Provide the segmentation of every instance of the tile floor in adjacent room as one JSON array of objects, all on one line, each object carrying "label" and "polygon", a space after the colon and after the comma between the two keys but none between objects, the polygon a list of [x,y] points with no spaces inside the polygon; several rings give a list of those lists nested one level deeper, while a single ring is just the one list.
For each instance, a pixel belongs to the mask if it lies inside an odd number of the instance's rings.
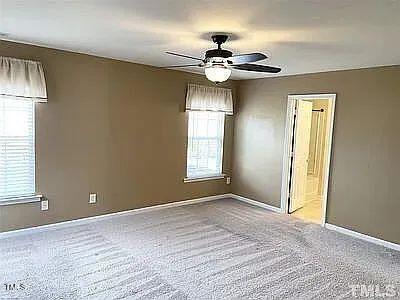
[{"label": "tile floor in adjacent room", "polygon": [[304,207],[297,210],[291,214],[291,215],[301,219],[305,221],[321,224],[322,219],[322,202],[321,197],[314,197],[310,202],[306,203]]}]

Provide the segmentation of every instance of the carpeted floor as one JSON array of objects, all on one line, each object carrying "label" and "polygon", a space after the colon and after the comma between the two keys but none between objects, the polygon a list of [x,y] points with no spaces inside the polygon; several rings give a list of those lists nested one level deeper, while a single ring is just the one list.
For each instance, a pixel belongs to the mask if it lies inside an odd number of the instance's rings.
[{"label": "carpeted floor", "polygon": [[[378,285],[381,291],[389,284],[400,293],[400,253],[326,230],[315,224],[308,224],[289,216],[277,214],[230,199],[209,202],[119,217],[89,224],[0,240],[0,298],[11,299],[134,299],[347,299],[352,297],[351,284],[358,294],[358,285]],[[6,285],[15,284],[15,289],[9,290]]]}]

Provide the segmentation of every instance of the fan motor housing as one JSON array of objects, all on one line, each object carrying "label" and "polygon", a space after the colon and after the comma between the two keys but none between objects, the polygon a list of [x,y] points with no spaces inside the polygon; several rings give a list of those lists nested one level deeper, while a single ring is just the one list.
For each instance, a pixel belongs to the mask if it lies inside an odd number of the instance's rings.
[{"label": "fan motor housing", "polygon": [[214,43],[218,44],[219,46],[227,41],[229,36],[226,34],[214,34],[216,35],[212,35],[212,37],[211,37]]},{"label": "fan motor housing", "polygon": [[227,50],[221,49],[211,49],[206,51],[205,58],[207,59],[215,57],[219,57],[226,58],[232,57],[232,52]]}]

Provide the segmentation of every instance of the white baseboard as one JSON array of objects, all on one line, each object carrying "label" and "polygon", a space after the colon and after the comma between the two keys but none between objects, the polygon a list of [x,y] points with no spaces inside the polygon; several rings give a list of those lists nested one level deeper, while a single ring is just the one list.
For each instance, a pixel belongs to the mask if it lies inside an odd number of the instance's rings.
[{"label": "white baseboard", "polygon": [[[104,220],[123,215],[133,215],[146,212],[175,207],[182,206],[226,198],[231,198],[275,212],[282,213],[281,208],[275,207],[258,201],[234,194],[223,194],[180,201],[164,204],[117,212],[67,221],[21,229],[8,231],[4,232],[0,232],[0,239],[33,233],[42,232],[50,230],[64,228],[76,225],[82,225],[91,223],[100,220]],[[400,245],[373,237],[354,231],[341,227],[332,224],[326,223],[325,228],[332,230],[357,238],[400,251]]]},{"label": "white baseboard", "polygon": [[[395,250],[400,251],[400,245],[395,243],[376,238],[368,235],[364,234],[335,225],[327,223],[325,223],[324,227],[330,230],[333,230],[338,232],[344,234],[363,240]],[[277,207],[272,206],[258,201],[234,194],[229,194],[229,197],[241,201],[260,207],[279,213],[283,213],[282,209]]]},{"label": "white baseboard", "polygon": [[364,234],[348,229],[342,227],[327,223],[325,223],[325,228],[347,235],[366,241],[379,245],[399,251],[400,251],[400,244],[398,244],[380,239]]},{"label": "white baseboard", "polygon": [[223,194],[219,195],[205,197],[173,202],[170,203],[152,206],[129,210],[106,214],[66,221],[26,228],[8,231],[4,232],[0,232],[0,239],[33,233],[41,232],[56,229],[64,228],[76,225],[82,225],[101,220],[109,219],[117,216],[126,215],[132,215],[140,213],[181,206],[204,202],[209,201],[231,197],[231,194]]},{"label": "white baseboard", "polygon": [[282,213],[282,209],[278,207],[272,206],[258,201],[251,199],[238,195],[234,194],[230,194],[230,197],[234,199],[248,203],[252,205],[256,206],[269,210],[274,211],[272,212]]},{"label": "white baseboard", "polygon": [[152,206],[129,210],[106,214],[65,221],[44,225],[37,226],[3,232],[0,232],[0,239],[33,233],[42,232],[50,230],[64,228],[76,225],[82,225],[123,215],[132,215],[140,213],[175,207],[187,205],[209,201],[226,198],[232,198],[241,201],[269,210],[280,213],[281,209],[258,201],[234,194],[222,194],[218,195],[205,197],[173,202],[170,203]]}]

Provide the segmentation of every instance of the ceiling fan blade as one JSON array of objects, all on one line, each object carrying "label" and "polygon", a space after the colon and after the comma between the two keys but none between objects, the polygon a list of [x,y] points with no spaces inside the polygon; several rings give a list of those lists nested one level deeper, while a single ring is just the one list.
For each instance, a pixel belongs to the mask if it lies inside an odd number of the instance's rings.
[{"label": "ceiling fan blade", "polygon": [[228,58],[228,60],[232,62],[232,64],[240,64],[254,62],[262,60],[267,58],[267,56],[261,53],[247,53],[249,54],[245,54],[233,55],[233,56]]},{"label": "ceiling fan blade", "polygon": [[166,51],[166,53],[172,55],[182,57],[191,59],[196,60],[203,61],[203,59],[199,58],[186,55],[176,53],[172,52]]},{"label": "ceiling fan blade", "polygon": [[281,71],[281,68],[268,66],[252,64],[242,64],[238,65],[233,65],[232,68],[240,70],[250,71],[257,72],[258,72],[277,73]]},{"label": "ceiling fan blade", "polygon": [[187,67],[203,67],[203,65],[201,64],[189,64],[185,65],[178,65],[164,66],[160,68],[172,68]]}]

